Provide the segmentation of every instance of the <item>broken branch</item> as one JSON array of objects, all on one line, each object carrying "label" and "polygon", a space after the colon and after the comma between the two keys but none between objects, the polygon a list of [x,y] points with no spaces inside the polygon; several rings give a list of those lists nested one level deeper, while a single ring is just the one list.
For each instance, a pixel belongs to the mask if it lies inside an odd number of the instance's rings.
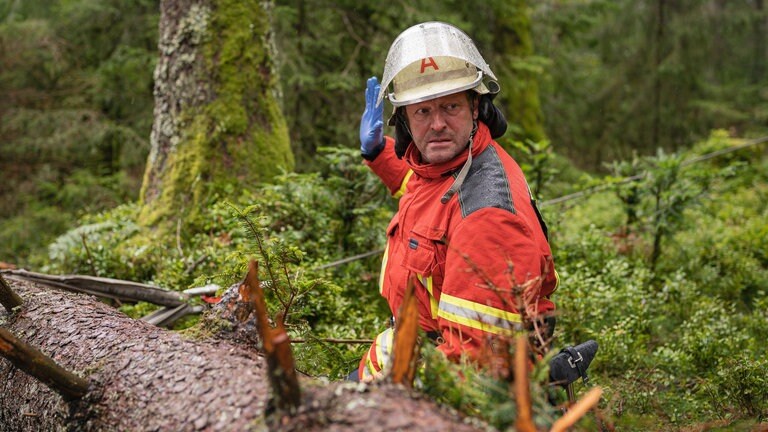
[{"label": "broken branch", "polygon": [[79,292],[118,300],[122,302],[129,301],[135,302],[143,301],[163,306],[176,307],[186,302],[188,298],[185,294],[163,289],[150,285],[117,279],[78,275],[50,275],[21,270],[12,270],[3,272],[20,278],[47,285],[64,289],[68,291]]},{"label": "broken branch", "polygon": [[88,385],[87,381],[61,367],[49,357],[37,349],[15,337],[12,333],[0,327],[0,354],[18,368],[40,381],[50,388],[58,393],[66,400],[79,399],[87,393]]},{"label": "broken branch", "polygon": [[249,304],[256,315],[259,333],[267,359],[268,372],[277,408],[284,410],[290,410],[298,408],[301,402],[301,394],[290,345],[290,340],[283,325],[282,319],[278,320],[277,328],[273,329],[269,324],[264,294],[258,276],[258,265],[256,261],[250,260],[249,269],[244,281],[240,288],[240,295],[245,302]]},{"label": "broken branch", "polygon": [[0,275],[0,304],[2,304],[9,313],[12,313],[14,308],[22,305],[22,300],[11,288],[4,279]]},{"label": "broken branch", "polygon": [[596,387],[591,390],[581,399],[574,404],[562,417],[555,421],[550,430],[550,432],[564,432],[580,419],[592,408],[599,402],[603,390],[599,387]]},{"label": "broken branch", "polygon": [[393,346],[393,354],[392,381],[397,384],[402,384],[408,387],[412,387],[415,375],[418,345],[417,343],[418,327],[418,308],[416,298],[413,294],[414,285],[412,279],[407,286],[397,320]]},{"label": "broken branch", "polygon": [[516,338],[514,376],[515,399],[517,406],[517,418],[515,424],[515,430],[522,432],[536,432],[531,413],[531,403],[528,373],[527,359],[528,349],[527,336],[523,333],[519,333]]}]

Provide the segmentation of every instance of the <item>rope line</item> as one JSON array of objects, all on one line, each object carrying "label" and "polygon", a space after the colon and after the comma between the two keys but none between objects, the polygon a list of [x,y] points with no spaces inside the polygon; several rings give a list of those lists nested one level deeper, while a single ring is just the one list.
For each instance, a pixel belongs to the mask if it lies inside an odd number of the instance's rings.
[{"label": "rope line", "polygon": [[[605,183],[593,186],[580,191],[537,203],[541,207],[557,204],[575,199],[591,194],[596,193],[613,186],[625,184],[642,179],[645,174],[632,175],[621,180],[612,182]],[[719,150],[681,162],[681,166],[685,167],[700,162],[756,145],[768,142],[768,136],[764,136],[747,142],[743,144]],[[318,270],[337,267],[346,263],[383,253],[385,249],[379,249],[349,257],[320,266],[315,269]]]},{"label": "rope line", "polygon": [[[566,195],[556,198],[540,202],[539,205],[544,206],[556,204],[578,198],[588,194],[598,192],[612,186],[624,184],[639,180],[643,178],[644,174],[640,174],[628,177],[619,181],[606,183],[594,186],[581,191]],[[681,166],[685,167],[699,162],[711,159],[715,157],[740,150],[751,146],[768,142],[768,136],[764,136],[747,142],[740,145],[723,149],[687,160],[681,163]]]}]

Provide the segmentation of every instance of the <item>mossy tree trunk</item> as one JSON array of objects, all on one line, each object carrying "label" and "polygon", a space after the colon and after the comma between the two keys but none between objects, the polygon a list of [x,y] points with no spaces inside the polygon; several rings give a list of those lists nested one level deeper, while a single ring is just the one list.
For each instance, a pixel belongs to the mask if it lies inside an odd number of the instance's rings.
[{"label": "mossy tree trunk", "polygon": [[494,2],[493,38],[493,52],[498,53],[494,66],[494,71],[499,78],[502,90],[499,95],[500,105],[505,107],[505,112],[509,125],[509,131],[506,136],[517,140],[528,139],[539,141],[546,138],[543,125],[543,116],[539,96],[539,77],[541,65],[535,61],[528,4],[527,0],[514,0],[502,2]]},{"label": "mossy tree trunk", "polygon": [[226,197],[294,167],[286,123],[279,106],[269,18],[272,2],[244,0],[162,0],[159,30],[159,57],[155,72],[155,97],[154,120],[151,136],[151,147],[141,192],[141,211],[138,222],[146,226],[161,224],[173,217],[188,223],[214,197]]}]

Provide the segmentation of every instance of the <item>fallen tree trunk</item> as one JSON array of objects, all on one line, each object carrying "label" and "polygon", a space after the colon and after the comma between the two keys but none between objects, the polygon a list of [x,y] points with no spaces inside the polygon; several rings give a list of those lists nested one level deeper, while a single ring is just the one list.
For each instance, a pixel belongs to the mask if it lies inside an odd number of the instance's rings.
[{"label": "fallen tree trunk", "polygon": [[167,430],[190,430],[233,431],[270,429],[311,431],[316,430],[476,430],[472,426],[439,408],[432,402],[392,385],[372,385],[342,383],[320,384],[307,379],[302,381],[302,405],[293,414],[269,413],[269,383],[264,359],[246,345],[222,340],[194,340],[128,317],[91,297],[52,289],[8,276],[6,280],[25,303],[13,316],[0,308],[0,325],[49,356],[58,364],[88,381],[88,393],[81,399],[67,402],[43,384],[16,368],[7,360],[0,358],[0,431],[37,430],[66,430],[89,431],[122,430],[140,431]]}]

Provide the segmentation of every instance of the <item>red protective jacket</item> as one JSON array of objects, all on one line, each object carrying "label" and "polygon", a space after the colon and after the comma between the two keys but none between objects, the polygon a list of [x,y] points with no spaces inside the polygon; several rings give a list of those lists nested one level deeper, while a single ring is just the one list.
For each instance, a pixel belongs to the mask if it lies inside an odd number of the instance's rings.
[{"label": "red protective jacket", "polygon": [[[402,194],[397,212],[387,228],[387,243],[380,279],[380,290],[396,318],[409,279],[416,278],[415,294],[419,305],[421,329],[439,333],[443,338],[437,347],[453,360],[465,353],[476,360],[489,335],[510,334],[520,318],[515,298],[511,293],[513,285],[523,286],[527,313],[534,317],[552,310],[556,307],[549,297],[557,287],[557,278],[549,246],[533,205],[528,185],[518,164],[491,137],[487,127],[481,122],[473,142],[471,168],[458,192],[443,205],[441,198],[450,187],[467,158],[467,150],[451,161],[441,164],[421,164],[417,147],[411,143],[402,161],[395,156],[393,139],[387,136],[385,148],[373,162],[366,162],[396,197]],[[374,345],[361,366],[369,365],[377,350],[382,358],[381,348]]]}]

